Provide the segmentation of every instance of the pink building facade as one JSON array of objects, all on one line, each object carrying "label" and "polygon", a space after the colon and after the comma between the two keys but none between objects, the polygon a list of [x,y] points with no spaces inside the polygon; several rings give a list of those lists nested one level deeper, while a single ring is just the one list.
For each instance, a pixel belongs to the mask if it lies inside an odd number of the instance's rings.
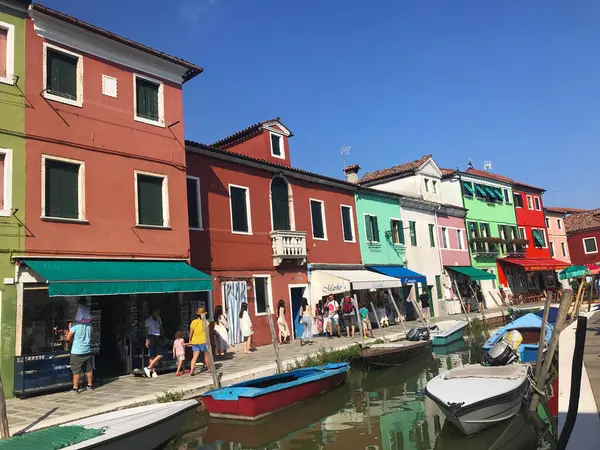
[{"label": "pink building facade", "polygon": [[468,247],[466,244],[465,225],[464,218],[449,215],[440,213],[437,218],[438,222],[438,241],[440,244],[441,259],[443,267],[462,266],[470,266],[470,259]]}]

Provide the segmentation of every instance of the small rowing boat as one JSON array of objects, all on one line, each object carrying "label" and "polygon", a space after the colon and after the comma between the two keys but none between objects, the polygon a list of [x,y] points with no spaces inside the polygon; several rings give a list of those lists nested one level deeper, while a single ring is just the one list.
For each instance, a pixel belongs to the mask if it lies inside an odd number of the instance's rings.
[{"label": "small rowing boat", "polygon": [[159,404],[155,404],[127,409],[106,413],[24,434],[0,442],[0,450],[21,450],[25,449],[48,450],[86,450],[90,449],[99,450],[145,450],[157,448],[171,440],[180,430],[198,405],[197,400],[188,400]]},{"label": "small rowing boat", "polygon": [[395,366],[406,362],[417,357],[431,352],[431,341],[400,341],[395,342],[376,344],[366,347],[361,350],[360,356],[366,364],[371,366],[386,367]]},{"label": "small rowing boat", "polygon": [[437,323],[430,328],[430,337],[433,346],[441,346],[448,345],[454,342],[464,339],[465,330],[468,324],[466,320],[449,320],[447,321],[442,321]]},{"label": "small rowing boat", "polygon": [[341,363],[298,369],[271,376],[259,378],[210,391],[202,394],[202,401],[211,417],[244,420],[258,420],[280,410],[320,395],[334,389],[346,381],[350,366],[346,363]]},{"label": "small rowing boat", "polygon": [[[535,363],[537,359],[537,355],[539,346],[539,342],[542,325],[542,318],[534,314],[529,313],[515,320],[501,328],[488,339],[483,346],[484,351],[487,352],[496,344],[501,341],[508,332],[515,330],[519,332],[523,339],[518,347],[519,359],[520,363]],[[548,345],[552,336],[553,327],[547,322],[544,343]]]},{"label": "small rowing boat", "polygon": [[478,365],[466,365],[452,369],[429,380],[424,393],[438,405],[448,420],[460,430],[464,435],[471,435],[513,417],[519,412],[530,385],[528,379],[529,365],[511,364],[512,365],[491,367]]}]

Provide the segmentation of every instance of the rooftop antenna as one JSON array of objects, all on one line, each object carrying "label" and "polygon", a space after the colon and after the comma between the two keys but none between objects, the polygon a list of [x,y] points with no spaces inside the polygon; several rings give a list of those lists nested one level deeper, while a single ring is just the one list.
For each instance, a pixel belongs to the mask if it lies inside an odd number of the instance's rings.
[{"label": "rooftop antenna", "polygon": [[341,146],[341,153],[343,160],[343,166],[344,170],[346,166],[346,157],[349,155],[351,146]]},{"label": "rooftop antenna", "polygon": [[487,171],[491,172],[492,170],[492,164],[491,160],[486,160],[488,161],[484,161],[484,170]]}]

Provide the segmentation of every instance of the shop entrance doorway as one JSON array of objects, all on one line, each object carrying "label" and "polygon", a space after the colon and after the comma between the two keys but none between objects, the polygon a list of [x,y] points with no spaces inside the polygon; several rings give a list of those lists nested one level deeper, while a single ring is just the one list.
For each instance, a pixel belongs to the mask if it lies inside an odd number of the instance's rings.
[{"label": "shop entrance doorway", "polygon": [[306,287],[305,285],[300,286],[296,286],[290,285],[289,287],[292,318],[293,327],[294,331],[294,339],[300,339],[304,331],[304,327],[303,324],[299,323],[302,300]]},{"label": "shop entrance doorway", "polygon": [[124,375],[127,371],[125,356],[122,339],[127,323],[127,311],[126,306],[129,300],[128,296],[92,297],[92,309],[94,318],[92,332],[92,345],[97,340],[99,348],[95,356],[95,375],[99,378],[109,378]]}]

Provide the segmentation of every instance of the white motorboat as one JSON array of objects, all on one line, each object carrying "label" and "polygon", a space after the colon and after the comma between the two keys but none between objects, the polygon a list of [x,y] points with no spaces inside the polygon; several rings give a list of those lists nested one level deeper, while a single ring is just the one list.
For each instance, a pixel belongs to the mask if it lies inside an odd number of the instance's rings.
[{"label": "white motorboat", "polygon": [[2,442],[0,449],[18,449],[35,448],[73,450],[85,450],[89,449],[100,450],[152,450],[160,447],[168,442],[178,433],[194,410],[200,404],[195,400],[186,400],[131,408],[102,414],[29,433],[20,436],[16,436]]},{"label": "white motorboat", "polygon": [[430,338],[432,342],[432,345],[437,346],[448,345],[459,340],[464,339],[464,333],[468,323],[464,320],[449,320],[436,323],[430,326]]},{"label": "white motorboat", "polygon": [[528,379],[530,365],[516,364],[492,367],[477,365],[467,365],[455,368],[435,377],[427,384],[425,392],[440,408],[448,420],[466,435],[471,435],[515,416],[519,411],[530,386]]}]

